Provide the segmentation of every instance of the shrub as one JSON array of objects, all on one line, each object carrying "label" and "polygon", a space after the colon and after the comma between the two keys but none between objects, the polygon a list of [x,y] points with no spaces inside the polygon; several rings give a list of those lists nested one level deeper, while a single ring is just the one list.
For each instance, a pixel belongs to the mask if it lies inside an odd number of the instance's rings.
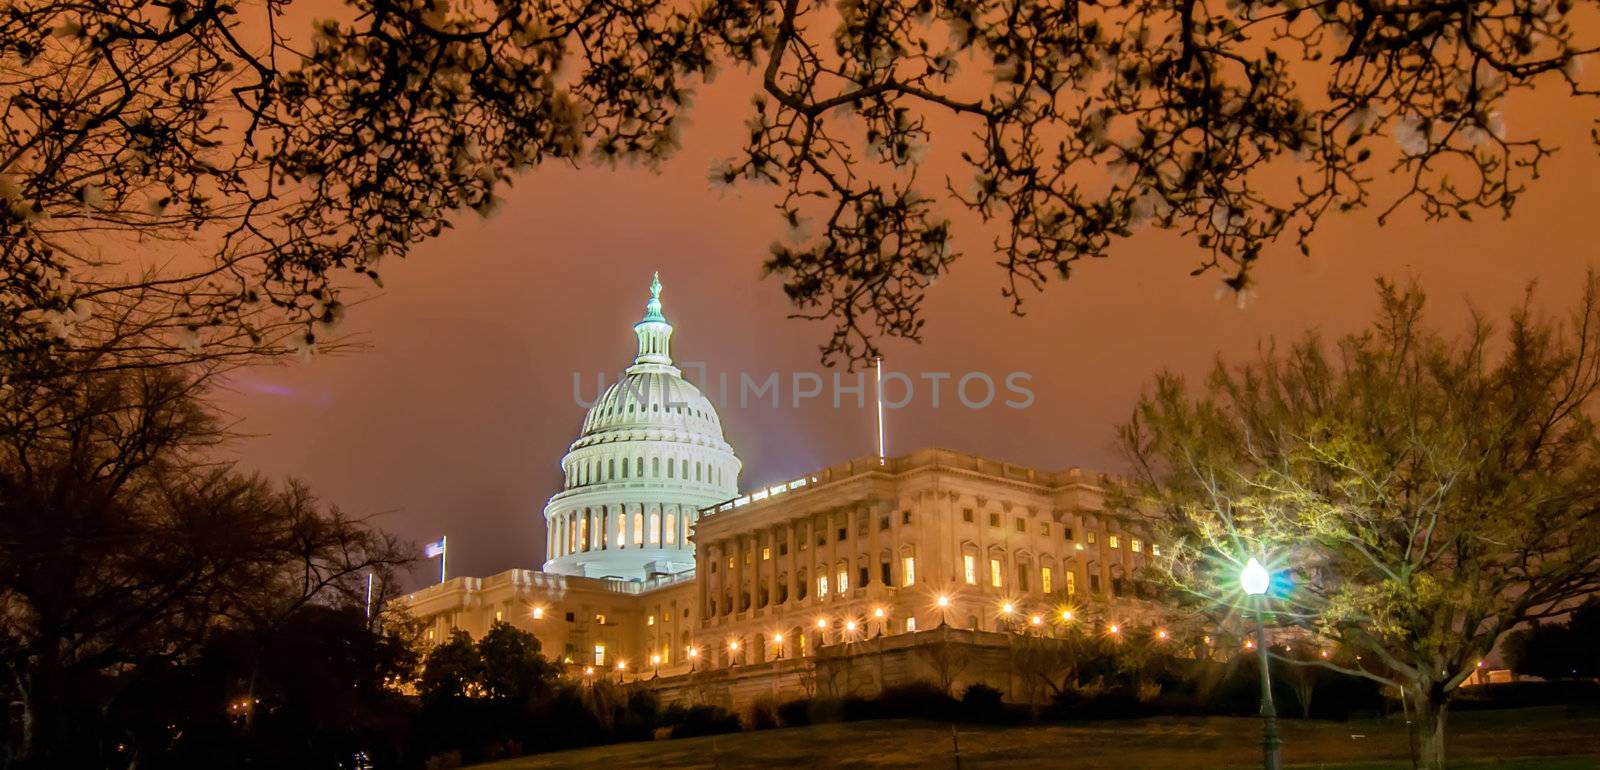
[{"label": "shrub", "polygon": [[754,730],[768,729],[778,727],[779,721],[777,711],[772,701],[768,699],[759,699],[753,703],[747,711],[745,723],[748,728]]},{"label": "shrub", "polygon": [[796,727],[809,725],[813,722],[811,712],[813,704],[811,700],[803,698],[784,702],[776,707],[776,715],[781,724],[786,727]]},{"label": "shrub", "polygon": [[968,719],[981,719],[992,716],[1003,710],[1003,698],[1001,690],[980,682],[968,686],[962,693],[961,702],[961,714]]},{"label": "shrub", "polygon": [[739,732],[742,726],[737,715],[720,707],[709,705],[695,705],[682,712],[681,720],[673,726],[670,733],[672,738],[682,738]]},{"label": "shrub", "polygon": [[936,684],[926,681],[915,681],[887,688],[877,697],[880,711],[885,718],[914,718],[944,720],[956,718],[959,712],[958,703]]}]

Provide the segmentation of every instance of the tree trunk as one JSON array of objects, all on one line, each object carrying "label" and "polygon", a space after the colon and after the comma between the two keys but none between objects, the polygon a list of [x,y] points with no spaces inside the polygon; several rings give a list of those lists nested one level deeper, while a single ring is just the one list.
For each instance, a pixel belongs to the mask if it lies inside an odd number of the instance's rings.
[{"label": "tree trunk", "polygon": [[1421,766],[1430,770],[1445,770],[1445,731],[1448,706],[1448,698],[1444,693],[1437,691],[1437,686],[1412,688],[1420,736],[1419,755]]}]

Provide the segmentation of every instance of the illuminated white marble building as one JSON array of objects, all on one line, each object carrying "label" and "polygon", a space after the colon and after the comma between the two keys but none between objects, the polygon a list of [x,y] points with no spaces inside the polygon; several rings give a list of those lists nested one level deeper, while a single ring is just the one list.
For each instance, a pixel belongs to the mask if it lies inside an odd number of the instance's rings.
[{"label": "illuminated white marble building", "polygon": [[[871,640],[876,654],[899,663],[877,665],[871,681],[925,677],[909,651],[935,637],[992,653],[1014,630],[1046,636],[1091,605],[1098,617],[1133,621],[1149,611],[1127,597],[1128,580],[1155,549],[1137,518],[1109,514],[1104,507],[1105,477],[1076,469],[1046,472],[946,450],[926,449],[902,457],[857,459],[739,495],[740,462],[725,439],[715,407],[671,365],[671,328],[661,311],[659,282],[653,282],[647,313],[635,327],[639,348],[632,367],[591,408],[564,459],[565,485],[544,507],[549,534],[544,571],[512,570],[484,578],[458,577],[405,597],[410,611],[429,622],[428,637],[437,641],[457,627],[477,637],[499,620],[530,630],[575,675],[644,676],[668,697],[703,697],[706,686],[720,687],[720,700],[735,703],[814,688],[820,667]],[[969,671],[969,678],[999,684],[994,666]]]},{"label": "illuminated white marble building", "polygon": [[546,573],[638,580],[680,573],[694,568],[694,550],[689,536],[700,508],[735,497],[741,464],[724,438],[718,414],[710,401],[673,366],[670,349],[673,328],[661,312],[659,277],[653,279],[646,314],[635,327],[639,353],[620,379],[603,392],[584,419],[581,434],[563,458],[565,488],[548,499],[544,512],[548,535]]}]

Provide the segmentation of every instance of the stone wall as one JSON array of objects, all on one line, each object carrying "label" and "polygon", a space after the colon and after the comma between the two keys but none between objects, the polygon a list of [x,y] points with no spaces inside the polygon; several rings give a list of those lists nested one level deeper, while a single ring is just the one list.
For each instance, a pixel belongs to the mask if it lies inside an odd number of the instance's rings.
[{"label": "stone wall", "polygon": [[1001,690],[1008,702],[1024,702],[1042,697],[1035,687],[1031,693],[1022,674],[1016,670],[1014,649],[1020,644],[1050,645],[1055,640],[944,627],[822,647],[816,655],[641,680],[658,693],[663,703],[706,704],[717,705],[740,713],[758,701],[782,702],[805,697],[873,697],[886,688],[921,681],[936,684],[957,697],[970,684],[983,683]]}]

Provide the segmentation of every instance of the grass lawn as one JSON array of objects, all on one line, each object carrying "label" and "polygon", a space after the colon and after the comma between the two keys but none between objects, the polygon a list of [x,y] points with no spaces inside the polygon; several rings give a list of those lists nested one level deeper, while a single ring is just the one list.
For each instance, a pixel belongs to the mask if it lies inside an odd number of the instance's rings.
[{"label": "grass lawn", "polygon": [[[1247,718],[1210,717],[1153,719],[1038,726],[992,727],[895,720],[829,724],[679,740],[625,744],[538,755],[479,766],[481,770],[541,770],[555,768],[597,768],[603,770],[706,768],[957,768],[954,746],[959,741],[961,770],[997,768],[1069,768],[1073,770],[1229,770],[1259,767],[1260,720]],[[1452,714],[1448,748],[1454,767],[1471,770],[1600,770],[1600,713],[1573,714],[1560,707]],[[1410,770],[1405,727],[1399,720],[1372,720],[1341,723],[1283,720],[1285,765],[1298,770]]]}]

